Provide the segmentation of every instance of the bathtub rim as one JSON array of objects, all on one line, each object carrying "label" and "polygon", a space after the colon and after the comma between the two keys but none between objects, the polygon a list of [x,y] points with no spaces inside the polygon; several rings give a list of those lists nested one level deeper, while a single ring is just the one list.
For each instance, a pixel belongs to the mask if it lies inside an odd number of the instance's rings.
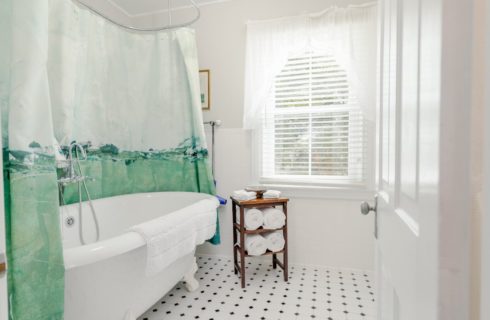
[{"label": "bathtub rim", "polygon": [[145,242],[141,236],[134,232],[129,231],[118,236],[114,237],[94,243],[71,248],[63,250],[65,270],[80,267],[91,264],[120,255],[145,246]]},{"label": "bathtub rim", "polygon": [[[69,248],[63,248],[63,253],[65,270],[67,270],[91,264],[123,254],[146,246],[146,242],[138,233],[129,230],[119,235],[90,244],[77,246]],[[120,198],[131,197],[141,198],[142,199],[160,194],[199,194],[202,198],[195,201],[214,197],[216,196],[203,193],[193,192],[178,192],[170,191],[168,192],[151,192],[120,195],[112,197],[97,199],[92,201],[116,201]],[[75,203],[66,206],[75,206],[79,204]],[[60,217],[63,215],[62,210],[60,210]]]}]

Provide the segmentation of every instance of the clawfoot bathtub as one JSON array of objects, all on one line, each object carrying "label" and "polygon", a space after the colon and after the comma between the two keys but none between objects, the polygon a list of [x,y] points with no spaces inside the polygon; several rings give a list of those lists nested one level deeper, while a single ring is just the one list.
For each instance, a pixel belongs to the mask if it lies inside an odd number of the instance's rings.
[{"label": "clawfoot bathtub", "polygon": [[184,280],[189,291],[197,290],[199,284],[194,277],[197,267],[193,251],[174,261],[160,273],[150,277],[146,275],[146,243],[138,233],[127,231],[133,226],[179,210],[211,196],[197,193],[175,192],[162,192],[119,196],[92,201],[96,210],[100,228],[100,240],[86,245],[81,245],[79,233],[80,223],[87,242],[95,240],[95,225],[87,203],[83,203],[82,219],[80,220],[77,204],[60,207],[61,214],[65,268],[65,320],[134,320],[173,288],[179,281]]}]

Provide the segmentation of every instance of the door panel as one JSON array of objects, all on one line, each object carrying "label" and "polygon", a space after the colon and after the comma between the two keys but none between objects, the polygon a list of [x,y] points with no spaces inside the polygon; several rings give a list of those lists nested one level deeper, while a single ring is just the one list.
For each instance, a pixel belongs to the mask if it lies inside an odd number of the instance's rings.
[{"label": "door panel", "polygon": [[[390,10],[391,8],[390,3],[386,3],[380,8],[381,16],[381,24],[384,25],[380,38],[386,40],[381,42],[381,77],[381,81],[379,82],[381,90],[380,105],[380,121],[381,125],[379,130],[384,133],[384,130],[389,130],[390,124],[389,110],[384,107],[390,104],[390,80],[390,45],[391,29],[385,26],[390,26],[391,20]],[[384,189],[388,189],[390,177],[389,164],[389,160],[390,142],[388,138],[388,134],[380,134],[380,155],[382,159],[378,166],[378,170],[381,174],[379,185]]]},{"label": "door panel", "polygon": [[378,138],[378,178],[379,198],[377,211],[378,237],[376,242],[379,297],[379,319],[424,320],[465,320],[469,318],[470,293],[469,288],[471,221],[470,209],[471,189],[470,150],[471,138],[470,133],[473,80],[472,75],[474,42],[474,0],[380,0],[380,60]]},{"label": "door panel", "polygon": [[405,202],[416,201],[418,196],[418,123],[419,99],[418,95],[419,77],[419,18],[420,0],[403,0],[402,4],[403,8],[402,41],[403,45],[402,58],[401,103],[401,137],[400,142],[401,154],[400,169],[401,205],[404,206]]},{"label": "door panel", "polygon": [[[378,132],[379,145],[378,162],[380,177],[377,214],[378,228],[378,238],[376,242],[379,310],[378,319],[389,320],[401,320],[432,319],[421,315],[418,295],[428,286],[434,286],[434,283],[421,281],[420,273],[437,266],[430,261],[426,264],[420,263],[423,243],[420,236],[420,216],[434,208],[433,203],[424,202],[428,198],[435,201],[438,194],[425,187],[426,181],[420,178],[421,166],[421,154],[428,145],[434,149],[438,148],[437,136],[428,136],[421,130],[428,119],[422,119],[426,114],[421,112],[421,92],[427,88],[421,88],[421,44],[422,2],[418,0],[384,0],[381,4],[381,43],[380,64],[381,68],[379,118],[380,124]],[[431,186],[438,182],[432,179]],[[431,158],[436,164],[438,159]],[[437,170],[432,164],[431,170]]]},{"label": "door panel", "polygon": [[387,25],[389,37],[387,37],[389,52],[387,56],[387,65],[388,77],[386,80],[388,83],[388,89],[385,94],[388,98],[387,102],[383,107],[383,115],[387,118],[386,122],[385,133],[386,149],[387,158],[383,159],[383,163],[387,168],[388,175],[386,178],[386,191],[391,198],[394,198],[396,171],[396,156],[397,136],[393,130],[396,130],[397,114],[397,94],[399,82],[398,79],[399,75],[397,63],[398,57],[399,34],[398,29],[399,20],[398,13],[399,8],[397,0],[386,3],[386,13],[389,23]]}]

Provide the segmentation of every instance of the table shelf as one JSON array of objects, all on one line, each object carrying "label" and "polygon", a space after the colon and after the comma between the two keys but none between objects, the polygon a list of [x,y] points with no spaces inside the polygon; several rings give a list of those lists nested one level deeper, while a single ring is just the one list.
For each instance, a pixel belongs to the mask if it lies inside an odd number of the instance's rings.
[{"label": "table shelf", "polygon": [[[283,254],[285,250],[284,249],[282,250],[274,252],[269,250],[268,250],[263,254],[259,256],[253,255],[249,255],[247,252],[247,250],[245,250],[245,256],[248,257],[256,257],[272,255],[277,254]],[[234,246],[238,249],[236,250],[240,250],[240,246],[241,245],[237,244]]]},{"label": "table shelf", "polygon": [[[248,230],[246,229],[242,231],[246,234],[256,234],[269,233],[277,231],[283,231],[285,227],[283,227],[275,229],[266,229],[262,227],[259,228],[255,230]],[[237,223],[234,224],[236,231],[237,229],[239,233],[241,230],[241,228],[239,224]]]}]

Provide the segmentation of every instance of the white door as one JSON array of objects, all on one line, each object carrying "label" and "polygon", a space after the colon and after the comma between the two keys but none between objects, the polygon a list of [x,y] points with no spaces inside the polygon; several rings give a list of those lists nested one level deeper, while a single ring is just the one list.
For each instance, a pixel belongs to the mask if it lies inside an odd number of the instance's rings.
[{"label": "white door", "polygon": [[376,260],[378,288],[378,319],[395,320],[436,319],[435,314],[419,317],[417,308],[418,288],[424,287],[426,298],[434,299],[435,282],[420,276],[432,273],[436,270],[436,260],[425,262],[424,270],[418,270],[420,252],[424,250],[432,250],[436,248],[423,248],[424,242],[420,238],[420,220],[425,212],[437,212],[437,194],[433,192],[429,195],[424,193],[427,188],[434,189],[437,179],[437,131],[438,124],[427,121],[437,121],[437,118],[422,112],[420,97],[419,79],[420,67],[420,0],[385,0],[382,5],[381,20],[382,41],[379,110],[378,202],[377,215],[377,255]]},{"label": "white door", "polygon": [[[383,320],[466,320],[467,292],[463,289],[465,268],[462,255],[467,249],[464,240],[468,232],[464,213],[467,195],[465,173],[468,155],[465,144],[469,123],[465,107],[457,111],[456,104],[468,99],[469,89],[462,76],[457,74],[469,62],[466,55],[457,56],[460,48],[454,45],[462,38],[462,47],[466,45],[465,35],[471,37],[470,29],[465,29],[472,23],[466,8],[459,11],[457,0],[381,0],[380,5],[380,26],[378,136],[378,164],[377,181],[378,185],[376,231],[376,268],[378,292],[378,319]],[[460,19],[457,24],[447,18],[454,14]],[[458,4],[471,6],[471,0]],[[461,230],[457,229],[458,219],[461,219]],[[463,83],[459,88],[453,85],[459,82]],[[461,131],[460,136],[451,133]],[[452,216],[456,212],[461,218]],[[454,231],[454,239],[449,234]]]}]

